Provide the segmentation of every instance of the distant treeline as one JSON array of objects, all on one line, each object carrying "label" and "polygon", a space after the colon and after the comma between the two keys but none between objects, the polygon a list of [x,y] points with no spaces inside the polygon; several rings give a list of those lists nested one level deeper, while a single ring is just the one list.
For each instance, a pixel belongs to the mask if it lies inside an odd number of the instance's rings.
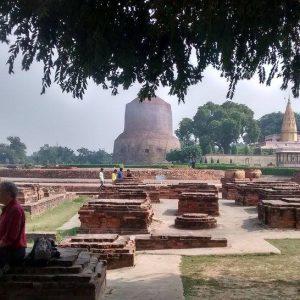
[{"label": "distant treeline", "polygon": [[43,146],[36,152],[29,156],[28,157],[26,151],[27,147],[21,140],[19,137],[13,137],[11,136],[7,138],[9,143],[0,143],[0,163],[3,164],[39,164],[43,165],[54,164],[110,164],[112,161],[112,154],[107,153],[104,149],[100,149],[96,151],[92,151],[86,148],[80,148],[75,151],[67,147],[59,146],[51,146],[47,144]]}]

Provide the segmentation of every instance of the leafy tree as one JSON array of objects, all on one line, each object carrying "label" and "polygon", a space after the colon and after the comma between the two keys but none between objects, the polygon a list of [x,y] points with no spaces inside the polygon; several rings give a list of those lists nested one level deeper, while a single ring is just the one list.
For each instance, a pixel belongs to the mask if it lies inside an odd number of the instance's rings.
[{"label": "leafy tree", "polygon": [[[299,47],[299,20],[300,2],[280,0],[275,1],[261,0],[244,1],[224,0],[159,1],[155,0],[107,1],[101,0],[95,1],[87,0],[17,1],[1,0],[0,5],[0,40],[10,44],[9,73],[13,72],[14,63],[18,55],[22,55],[22,69],[28,70],[35,59],[44,63],[44,74],[42,80],[42,92],[54,82],[58,83],[62,90],[81,98],[87,87],[87,79],[91,79],[97,84],[111,89],[114,95],[120,85],[127,89],[136,81],[141,84],[140,97],[144,98],[154,94],[159,85],[170,87],[170,93],[183,100],[189,86],[202,81],[204,70],[210,65],[221,71],[221,75],[230,81],[228,95],[232,99],[237,81],[244,79],[250,79],[258,72],[260,83],[270,84],[275,75],[282,78],[282,89],[286,89],[290,83],[294,97],[299,97],[300,76],[299,71],[300,52]],[[265,65],[271,65],[270,71]]]},{"label": "leafy tree", "polygon": [[175,150],[172,150],[166,154],[166,160],[170,162],[183,162],[184,160],[183,156],[182,155],[182,151],[178,149],[173,149]]},{"label": "leafy tree", "polygon": [[192,145],[184,147],[183,147],[181,151],[182,151],[184,159],[187,160],[190,158],[199,159],[201,157],[202,153],[201,147],[198,145]]},{"label": "leafy tree", "polygon": [[[189,122],[188,125],[190,126],[189,130],[185,129],[185,131],[181,130],[181,122],[178,131],[183,132],[193,132],[196,138],[199,142],[202,148],[204,154],[211,153],[210,149],[218,148],[217,152],[226,154],[230,153],[230,145],[233,143],[237,143],[241,138],[244,142],[249,143],[256,142],[260,132],[257,123],[253,118],[254,114],[252,110],[245,105],[235,103],[230,101],[227,101],[220,105],[209,102],[204,105],[199,107],[197,112],[193,118],[193,122]],[[181,139],[188,139],[188,137],[181,136]]]},{"label": "leafy tree", "polygon": [[235,155],[238,154],[238,150],[236,144],[233,144],[231,147],[231,154]]},{"label": "leafy tree", "polygon": [[1,143],[0,146],[0,163],[5,164],[13,163],[14,161],[14,154],[10,148],[9,145],[7,145],[3,143]]},{"label": "leafy tree", "polygon": [[[284,114],[281,112],[272,112],[274,113],[267,114],[263,116],[258,120],[258,124],[260,128],[261,132],[259,140],[264,142],[264,138],[269,135],[276,134],[280,134],[281,132],[281,128]],[[298,130],[300,129],[300,115],[299,113],[295,113],[295,118]]]},{"label": "leafy tree", "polygon": [[98,151],[91,151],[86,148],[81,148],[77,150],[78,154],[77,156],[73,150],[66,147],[58,146],[50,146],[46,144],[38,150],[40,151],[35,152],[32,157],[33,162],[40,164],[100,164],[109,164],[112,160],[112,156],[100,148]]},{"label": "leafy tree", "polygon": [[195,144],[195,138],[193,134],[193,120],[189,118],[184,118],[180,121],[179,126],[179,127],[175,132],[176,135],[180,141],[182,145],[183,146],[187,146]]},{"label": "leafy tree", "polygon": [[6,139],[9,141],[9,144],[3,144],[5,143],[0,144],[0,163],[9,163],[14,164],[25,163],[26,161],[26,146],[21,140],[19,137],[15,137],[11,136]]},{"label": "leafy tree", "polygon": [[33,159],[35,163],[47,165],[45,164],[62,164],[66,163],[66,164],[75,162],[75,155],[73,150],[66,147],[56,146],[50,146],[46,144],[40,148],[37,152],[33,153]]},{"label": "leafy tree", "polygon": [[24,163],[26,160],[26,145],[22,142],[21,141],[19,137],[17,137],[9,136],[7,139],[10,143],[9,147],[14,154],[15,159],[15,163]]},{"label": "leafy tree", "polygon": [[81,148],[77,150],[78,154],[76,161],[81,164],[110,164],[112,161],[112,155],[108,153],[101,149],[100,149],[97,151],[91,151],[85,148]]},{"label": "leafy tree", "polygon": [[168,161],[177,162],[188,162],[190,158],[196,159],[200,159],[202,154],[201,147],[198,145],[191,145],[189,146],[184,147],[180,150],[178,149],[172,150],[168,153],[167,154],[166,158]]}]

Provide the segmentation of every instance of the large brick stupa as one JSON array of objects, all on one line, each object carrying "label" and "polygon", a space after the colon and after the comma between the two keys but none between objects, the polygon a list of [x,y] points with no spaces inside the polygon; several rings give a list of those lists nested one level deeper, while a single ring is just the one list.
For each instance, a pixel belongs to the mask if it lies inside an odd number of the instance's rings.
[{"label": "large brick stupa", "polygon": [[126,105],[124,132],[118,136],[114,143],[113,158],[113,162],[117,163],[132,164],[149,164],[166,162],[166,153],[171,150],[180,148],[180,144],[177,138],[173,135],[172,122],[172,113],[170,104],[158,97],[153,97],[150,101],[146,100],[142,102],[137,98]]}]

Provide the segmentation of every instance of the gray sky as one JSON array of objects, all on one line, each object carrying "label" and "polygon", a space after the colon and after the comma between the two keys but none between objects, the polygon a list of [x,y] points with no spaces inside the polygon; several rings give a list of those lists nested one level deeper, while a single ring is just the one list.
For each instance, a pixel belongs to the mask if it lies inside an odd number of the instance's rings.
[{"label": "gray sky", "polygon": [[[111,153],[114,140],[124,129],[124,119],[125,105],[136,97],[140,86],[136,85],[126,91],[120,89],[118,96],[112,96],[110,90],[104,90],[91,82],[83,100],[73,99],[71,95],[62,93],[59,87],[54,85],[46,91],[46,95],[40,95],[41,87],[42,66],[36,63],[29,72],[21,71],[20,65],[15,65],[15,75],[9,75],[6,63],[8,55],[8,46],[0,43],[0,101],[1,105],[0,114],[0,143],[6,142],[6,136],[19,136],[27,146],[29,154],[45,144],[66,146],[75,150],[82,147],[94,150],[101,148]],[[171,104],[173,113],[173,129],[178,128],[178,124],[183,117],[193,117],[198,107],[209,101],[221,104],[226,100],[228,84],[224,78],[220,78],[219,73],[211,68],[205,72],[203,82],[195,86],[190,87],[184,103],[178,104],[177,98],[168,96],[168,88],[160,88],[156,94]],[[234,96],[233,101],[248,105],[255,113],[255,117],[258,118],[265,114],[277,111],[284,111],[286,104],[284,98],[291,94],[290,90],[280,91],[280,81],[274,81],[270,88],[259,84],[257,78],[247,81],[239,82]],[[295,112],[300,112],[299,98],[291,101]]]}]

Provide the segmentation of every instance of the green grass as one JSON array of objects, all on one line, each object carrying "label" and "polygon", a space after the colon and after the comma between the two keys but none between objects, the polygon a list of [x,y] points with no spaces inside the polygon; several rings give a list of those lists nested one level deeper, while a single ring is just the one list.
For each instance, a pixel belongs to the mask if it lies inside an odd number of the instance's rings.
[{"label": "green grass", "polygon": [[43,231],[54,231],[65,223],[78,212],[79,208],[88,200],[84,197],[80,197],[70,202],[66,202],[54,208],[39,216],[30,219],[27,214],[26,223],[26,232]]},{"label": "green grass", "polygon": [[300,239],[284,239],[282,240],[270,240],[269,242],[276,246],[282,251],[282,255],[256,255],[234,256],[183,256],[181,266],[182,279],[184,290],[185,299],[300,299]]}]

